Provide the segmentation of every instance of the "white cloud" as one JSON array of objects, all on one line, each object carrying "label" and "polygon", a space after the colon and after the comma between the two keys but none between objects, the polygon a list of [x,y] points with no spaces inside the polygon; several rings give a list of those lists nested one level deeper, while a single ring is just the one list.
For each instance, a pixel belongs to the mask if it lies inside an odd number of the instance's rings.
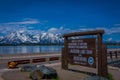
[{"label": "white cloud", "polygon": [[80,28],[80,31],[84,31],[97,30],[104,30],[105,32],[105,34],[110,35],[115,33],[119,33],[120,35],[120,27],[116,27],[115,26],[111,27],[103,27],[91,28]]},{"label": "white cloud", "polygon": [[80,28],[80,31],[90,31],[95,29],[89,28]]},{"label": "white cloud", "polygon": [[29,25],[28,29],[34,29],[34,27],[30,26]]},{"label": "white cloud", "polygon": [[114,27],[112,28],[106,28],[105,30],[107,35],[108,34],[111,35],[109,34],[119,33],[120,35],[120,27]]},{"label": "white cloud", "polygon": [[120,26],[120,24],[115,24],[112,26]]},{"label": "white cloud", "polygon": [[[120,27],[119,26],[107,27],[108,26],[104,27],[98,27],[94,28],[92,27],[82,26],[78,28],[71,29],[69,28],[65,28],[65,25],[62,26],[58,27],[60,28],[54,27],[52,27],[46,31],[40,30],[40,29],[36,31],[40,32],[44,32],[59,33],[63,33],[61,34],[76,32],[89,31],[103,29],[101,30],[105,30],[105,35],[110,35],[115,33],[120,34]],[[22,21],[16,22],[12,22],[4,23],[0,24],[0,33],[5,33],[9,32],[13,31],[11,32],[19,30],[24,30],[32,32],[32,30],[34,34],[35,31],[34,30],[35,26],[30,25],[32,24],[40,24],[38,23],[42,24],[36,19],[33,19],[27,18]],[[28,23],[29,25],[27,25]],[[119,25],[118,23],[117,25]]]},{"label": "white cloud", "polygon": [[53,27],[49,29],[48,28],[48,32],[55,33],[67,33],[75,31],[67,28],[63,28],[63,26],[62,26],[58,28]]},{"label": "white cloud", "polygon": [[34,19],[28,19],[30,20],[26,20],[17,22],[13,22],[3,23],[3,25],[21,25],[32,24],[36,24],[40,23],[38,20]]},{"label": "white cloud", "polygon": [[114,24],[113,26],[106,28],[108,27],[104,27],[104,29],[107,35],[110,35],[116,33],[120,34],[120,24]]},{"label": "white cloud", "polygon": [[61,31],[63,28],[63,26],[61,26],[60,29]]},{"label": "white cloud", "polygon": [[21,33],[22,33],[26,31],[27,30],[22,29],[18,31]]},{"label": "white cloud", "polygon": [[21,20],[23,21],[16,22],[12,22],[0,23],[0,34],[9,34],[9,33],[21,30],[27,30],[30,29],[28,30],[33,29],[33,28],[34,27],[29,25],[35,24],[39,24],[40,22],[40,21],[36,19],[27,18],[25,19]]},{"label": "white cloud", "polygon": [[108,41],[112,41],[112,38],[109,38]]},{"label": "white cloud", "polygon": [[53,32],[58,30],[60,30],[54,27],[53,27],[49,29],[48,28],[48,32]]},{"label": "white cloud", "polygon": [[63,28],[60,28],[53,31],[59,32],[59,31],[63,32],[61,31],[69,33],[72,32],[81,32],[86,31],[99,30],[104,30],[106,35],[116,34],[120,34],[120,27],[98,27],[94,28],[86,27],[87,28],[84,27],[77,29],[72,30],[74,29],[66,29],[62,27]]},{"label": "white cloud", "polygon": [[80,30],[83,31],[87,31],[89,29],[85,28],[81,28]]}]

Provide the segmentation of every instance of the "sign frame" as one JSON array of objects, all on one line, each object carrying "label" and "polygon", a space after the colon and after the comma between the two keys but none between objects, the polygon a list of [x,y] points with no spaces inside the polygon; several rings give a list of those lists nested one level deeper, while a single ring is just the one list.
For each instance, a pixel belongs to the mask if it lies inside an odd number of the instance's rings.
[{"label": "sign frame", "polygon": [[107,50],[106,46],[102,44],[102,35],[104,34],[104,30],[96,30],[92,31],[80,32],[68,33],[70,34],[64,34],[63,38],[64,36],[64,48],[62,50],[62,69],[68,70],[69,57],[68,52],[68,41],[69,39],[67,38],[71,37],[82,36],[93,35],[97,35],[97,39],[96,37],[97,42],[96,46],[97,46],[96,50],[97,52],[97,56],[95,57],[98,57],[98,63],[97,61],[98,65],[97,69],[98,71],[98,75],[104,77],[106,77],[107,79],[108,74],[107,61],[107,57],[105,56],[107,52]]}]

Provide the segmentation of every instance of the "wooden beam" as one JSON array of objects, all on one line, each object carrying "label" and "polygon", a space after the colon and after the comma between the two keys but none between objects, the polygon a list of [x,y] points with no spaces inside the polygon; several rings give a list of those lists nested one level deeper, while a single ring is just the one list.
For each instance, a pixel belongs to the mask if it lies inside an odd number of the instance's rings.
[{"label": "wooden beam", "polygon": [[103,34],[104,32],[104,30],[95,30],[93,31],[80,32],[76,32],[63,35],[63,37],[67,37],[78,36],[91,35]]}]

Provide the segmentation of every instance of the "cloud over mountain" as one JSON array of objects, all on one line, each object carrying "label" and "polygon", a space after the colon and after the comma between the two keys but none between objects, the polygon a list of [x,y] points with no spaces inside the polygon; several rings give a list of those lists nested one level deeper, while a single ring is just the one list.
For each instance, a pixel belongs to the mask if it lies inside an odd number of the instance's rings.
[{"label": "cloud over mountain", "polygon": [[[38,39],[38,35],[39,35],[39,38],[40,38],[41,35],[43,36],[43,35],[49,35],[45,37],[49,37],[50,35],[53,36],[54,35],[55,36],[55,33],[56,35],[62,36],[63,34],[66,34],[66,33],[72,33],[72,32],[83,32],[83,31],[92,31],[92,30],[99,30],[99,29],[105,30],[105,34],[104,34],[104,40],[108,40],[109,42],[110,40],[114,40],[115,41],[115,40],[120,40],[119,34],[120,35],[120,27],[119,24],[113,24],[113,25],[111,25],[109,28],[108,26],[103,26],[103,27],[95,27],[93,28],[93,27],[88,27],[88,26],[81,26],[77,28],[74,28],[74,29],[70,28],[68,26],[66,27],[66,25],[59,26],[59,25],[56,27],[56,26],[51,27],[51,26],[47,25],[47,22],[44,21],[41,21],[37,19],[32,19],[32,18],[26,18],[20,21],[16,21],[16,22],[5,22],[5,23],[0,23],[0,38],[6,38],[7,37],[14,33],[14,35],[18,37],[18,34],[19,34],[19,39],[23,39],[23,36],[24,36],[24,38],[26,37],[26,39],[23,40],[24,41],[20,40],[21,42],[25,42],[28,41],[28,42],[31,42],[28,39],[30,39],[33,40],[33,42],[36,42],[36,41],[34,41],[34,40],[40,40],[40,39]],[[16,37],[16,40],[20,41]],[[56,39],[58,38],[50,37]],[[29,35],[29,36],[26,36],[26,34]],[[29,37],[29,36],[32,36],[32,37]],[[33,40],[33,38],[36,38]],[[3,42],[3,39],[2,42]],[[46,39],[48,39],[46,38]],[[44,22],[45,22],[45,23]],[[116,38],[117,37],[117,38]],[[31,38],[32,38],[32,39]]]}]

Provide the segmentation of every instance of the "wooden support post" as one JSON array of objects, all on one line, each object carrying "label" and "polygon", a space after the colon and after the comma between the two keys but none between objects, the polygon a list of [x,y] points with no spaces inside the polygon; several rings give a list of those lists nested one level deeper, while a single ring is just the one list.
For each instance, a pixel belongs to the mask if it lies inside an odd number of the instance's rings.
[{"label": "wooden support post", "polygon": [[107,60],[107,49],[106,45],[103,45],[102,48],[102,72],[101,70],[102,74],[102,77],[106,77],[107,79],[108,73]]},{"label": "wooden support post", "polygon": [[110,51],[110,58],[112,61],[112,51]]},{"label": "wooden support post", "polygon": [[112,51],[110,51],[110,58],[112,62]]},{"label": "wooden support post", "polygon": [[116,59],[118,58],[117,55],[117,51],[115,51],[115,55]]},{"label": "wooden support post", "polygon": [[62,65],[62,69],[65,69],[65,60],[64,56],[65,56],[64,52],[64,48],[62,48],[62,55],[61,59],[62,57],[61,61]]},{"label": "wooden support post", "polygon": [[102,76],[102,34],[98,34],[98,75],[101,76]]},{"label": "wooden support post", "polygon": [[65,44],[65,65],[66,67],[65,68],[67,71],[68,67],[68,37],[66,37],[64,38]]},{"label": "wooden support post", "polygon": [[68,38],[66,36],[64,39],[64,48],[62,50],[62,68],[66,70],[68,69],[68,58],[67,60],[68,56],[67,49],[68,43],[67,42]]}]

